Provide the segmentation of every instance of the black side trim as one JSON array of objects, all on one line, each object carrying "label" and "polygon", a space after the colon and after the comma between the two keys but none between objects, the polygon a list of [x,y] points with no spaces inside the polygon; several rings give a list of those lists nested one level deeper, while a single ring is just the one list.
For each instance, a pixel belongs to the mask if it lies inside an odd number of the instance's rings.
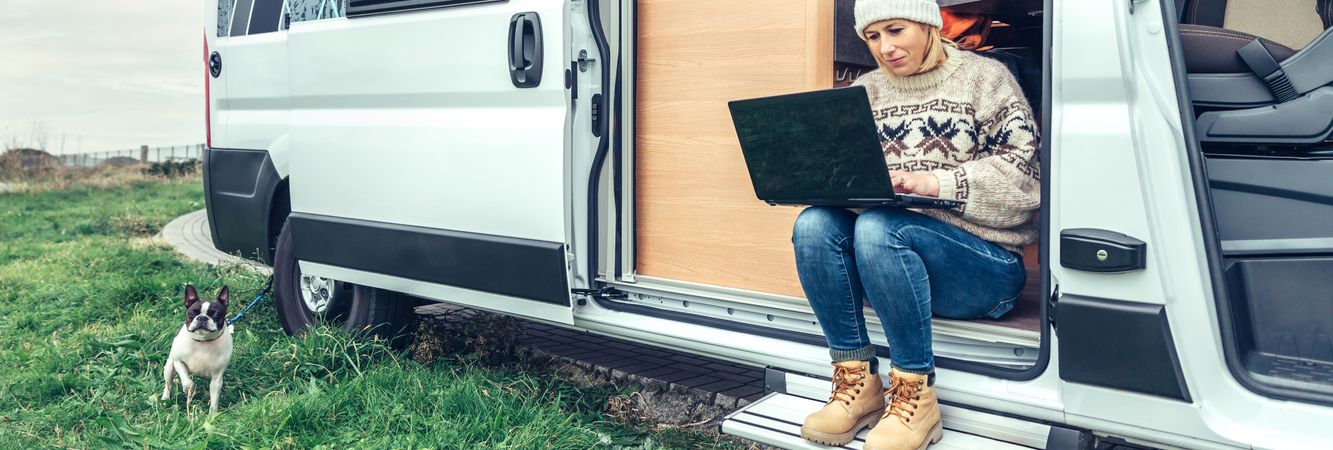
[{"label": "black side trim", "polygon": [[507,1],[508,0],[351,0],[345,15],[350,18],[378,14],[412,11],[428,9]]},{"label": "black side trim", "polygon": [[296,257],[302,260],[522,298],[563,306],[571,305],[563,243],[541,241],[299,213],[292,213],[290,219]]},{"label": "black side trim", "polygon": [[207,214],[214,245],[220,251],[270,263],[273,257],[270,247],[270,237],[276,235],[278,230],[271,228],[269,217],[275,190],[281,181],[267,151],[211,148],[205,150],[203,158],[204,183]]},{"label": "black side trim", "polygon": [[1164,306],[1141,304],[1069,295],[1061,297],[1056,313],[1059,326],[1060,377],[1066,381],[1132,391],[1191,402],[1191,400],[1173,343]]}]

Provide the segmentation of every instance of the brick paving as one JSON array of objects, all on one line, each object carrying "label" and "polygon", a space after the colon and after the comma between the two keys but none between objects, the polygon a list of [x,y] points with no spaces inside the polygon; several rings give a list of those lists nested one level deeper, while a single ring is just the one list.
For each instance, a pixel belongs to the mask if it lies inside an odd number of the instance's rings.
[{"label": "brick paving", "polygon": [[[558,361],[577,366],[604,377],[604,381],[641,386],[645,390],[683,394],[700,402],[727,410],[745,405],[763,396],[763,368],[736,364],[726,361],[530,321],[523,321],[525,332],[519,341],[520,346],[553,357]],[[241,264],[263,273],[272,273],[267,266],[220,252],[213,248],[205,210],[200,210],[177,218],[164,227],[161,237],[188,258],[215,265]],[[418,313],[431,318],[472,316],[475,311],[441,303],[418,308]]]}]

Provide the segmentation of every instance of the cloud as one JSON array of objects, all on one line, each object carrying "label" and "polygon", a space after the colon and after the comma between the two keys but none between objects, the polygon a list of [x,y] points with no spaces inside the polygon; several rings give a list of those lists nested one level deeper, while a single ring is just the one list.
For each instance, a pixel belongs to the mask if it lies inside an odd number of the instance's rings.
[{"label": "cloud", "polygon": [[76,137],[81,137],[83,151],[195,143],[203,141],[203,71],[201,45],[204,23],[201,2],[175,0],[95,1],[71,2],[40,0],[0,0],[0,53],[4,54],[5,65],[0,75],[0,127],[0,140],[6,140],[17,130],[28,130],[33,120],[46,122],[52,136],[66,135],[66,152],[74,151]]},{"label": "cloud", "polygon": [[65,33],[52,31],[46,31],[44,32],[38,32],[26,35],[18,35],[0,36],[0,48],[7,47],[19,47],[23,44],[35,41],[64,37]]}]

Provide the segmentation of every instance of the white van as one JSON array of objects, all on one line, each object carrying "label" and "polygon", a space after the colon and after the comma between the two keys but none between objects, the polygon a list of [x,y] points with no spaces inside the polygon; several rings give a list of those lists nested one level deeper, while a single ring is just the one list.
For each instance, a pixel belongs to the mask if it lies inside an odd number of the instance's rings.
[{"label": "white van", "polygon": [[[797,283],[790,239],[797,208],[771,207],[755,198],[726,109],[726,101],[841,86],[874,65],[848,25],[849,0],[205,0],[208,147],[204,167],[209,221],[216,246],[273,264],[281,322],[295,334],[320,315],[393,333],[409,321],[418,298],[448,302],[770,368],[764,398],[727,417],[721,431],[785,448],[819,448],[798,438],[799,421],[826,399],[831,368],[823,338]],[[940,0],[945,9],[995,20],[983,52],[1007,63],[1042,117],[1042,241],[1026,250],[1030,281],[1020,306],[1000,321],[933,321],[947,434],[940,448],[1333,448],[1333,50],[1329,0]],[[883,358],[891,353],[882,334],[871,332]]]}]

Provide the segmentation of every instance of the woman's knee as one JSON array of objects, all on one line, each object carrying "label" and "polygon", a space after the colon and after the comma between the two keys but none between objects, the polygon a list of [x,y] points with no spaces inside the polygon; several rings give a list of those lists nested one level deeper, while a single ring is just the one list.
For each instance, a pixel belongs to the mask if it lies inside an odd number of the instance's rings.
[{"label": "woman's knee", "polygon": [[868,211],[858,217],[855,224],[855,241],[869,245],[907,246],[908,242],[908,235],[904,231],[915,225],[920,225],[923,219],[930,219],[919,213],[900,208],[879,207]]},{"label": "woman's knee", "polygon": [[850,237],[855,221],[855,214],[843,208],[820,206],[814,206],[804,209],[795,221],[792,240],[794,244],[825,241],[832,237],[839,241],[844,237]]}]

